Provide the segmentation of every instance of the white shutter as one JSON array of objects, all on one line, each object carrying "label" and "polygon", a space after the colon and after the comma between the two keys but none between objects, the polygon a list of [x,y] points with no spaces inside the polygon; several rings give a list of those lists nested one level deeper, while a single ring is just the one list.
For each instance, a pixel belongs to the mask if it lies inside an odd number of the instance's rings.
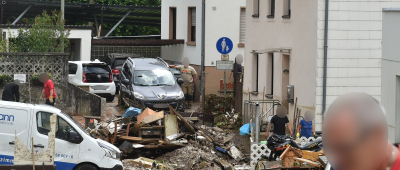
[{"label": "white shutter", "polygon": [[191,20],[191,26],[196,26],[196,8],[191,8],[192,17]]},{"label": "white shutter", "polygon": [[241,15],[240,22],[241,22],[240,25],[240,42],[241,44],[245,44],[245,30],[246,26],[245,28],[246,24],[246,8],[241,8],[241,12],[240,17]]}]

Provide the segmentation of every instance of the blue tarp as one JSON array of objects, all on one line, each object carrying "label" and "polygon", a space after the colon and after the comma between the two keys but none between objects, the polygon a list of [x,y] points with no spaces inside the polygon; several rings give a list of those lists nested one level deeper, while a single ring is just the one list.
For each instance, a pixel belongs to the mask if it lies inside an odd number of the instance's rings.
[{"label": "blue tarp", "polygon": [[140,114],[141,113],[141,109],[136,108],[132,107],[131,107],[127,109],[125,113],[122,117],[127,117],[136,116]]},{"label": "blue tarp", "polygon": [[[243,135],[250,134],[250,123],[248,123],[244,125],[240,128],[240,135],[245,136]],[[255,129],[255,123],[253,123],[253,129]]]}]

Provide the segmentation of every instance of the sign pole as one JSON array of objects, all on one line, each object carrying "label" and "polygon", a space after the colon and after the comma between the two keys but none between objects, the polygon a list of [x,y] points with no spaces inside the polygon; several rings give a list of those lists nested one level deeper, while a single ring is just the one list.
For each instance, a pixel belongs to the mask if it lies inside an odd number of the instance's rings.
[{"label": "sign pole", "polygon": [[226,98],[226,70],[224,70],[224,98]]}]

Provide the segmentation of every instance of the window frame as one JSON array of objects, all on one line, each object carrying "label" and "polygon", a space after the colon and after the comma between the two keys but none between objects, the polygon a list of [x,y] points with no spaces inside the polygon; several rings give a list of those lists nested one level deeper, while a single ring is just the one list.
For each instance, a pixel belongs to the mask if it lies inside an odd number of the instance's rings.
[{"label": "window frame", "polygon": [[[240,7],[239,23],[239,42],[238,47],[245,47],[245,43],[241,43],[242,41],[242,19],[241,21],[242,15],[242,11],[244,8],[245,12],[244,10],[245,14],[245,21],[243,22],[246,22],[246,11],[247,13],[246,7]],[[246,25],[246,23],[243,24]]]},{"label": "window frame", "polygon": [[[196,35],[197,29],[197,25],[192,27],[192,10],[195,9],[197,13],[197,9],[196,6],[189,6],[188,9],[188,21],[187,36],[187,40],[186,44],[189,45],[190,45],[196,46],[196,42],[197,38]],[[194,40],[192,39],[193,33],[193,27],[194,27]],[[196,22],[197,20],[197,14],[196,16]]]},{"label": "window frame", "polygon": [[171,40],[175,40],[177,39],[176,31],[177,27],[176,29],[177,23],[177,8],[175,7],[169,7],[169,39]]},{"label": "window frame", "polygon": [[[259,17],[260,9],[260,0],[253,0],[253,13],[252,17],[254,18],[258,18]],[[257,4],[257,9],[254,9],[255,5],[256,2]],[[257,11],[257,12],[254,11],[258,10]]]},{"label": "window frame", "polygon": [[267,18],[274,18],[275,14],[275,12],[276,0],[269,0],[269,15],[267,15]]},{"label": "window frame", "polygon": [[[291,0],[285,0],[284,1],[283,12],[284,15],[281,17],[285,19],[290,19],[291,17]],[[285,2],[286,1],[287,5],[287,9],[286,11]]]},{"label": "window frame", "polygon": [[[62,139],[58,137],[57,136],[57,132],[60,128],[59,119],[61,119],[71,127],[80,137],[81,138],[83,139],[81,135],[70,123],[60,116],[56,114],[57,123],[56,125],[55,134],[55,138],[61,140],[69,142],[70,141]],[[49,117],[53,115],[54,114],[56,113],[51,113],[44,111],[39,111],[37,112],[36,113],[36,126],[37,130],[36,128],[37,133],[41,134],[41,135],[48,136],[48,132],[47,134],[43,134],[44,133],[39,132],[39,115],[40,113],[41,117],[42,117],[43,112],[44,114],[48,114],[50,115]],[[52,129],[49,129],[49,133],[51,130]],[[43,125],[43,121],[42,123],[42,127]],[[41,121],[44,120],[42,119],[41,119]]]}]

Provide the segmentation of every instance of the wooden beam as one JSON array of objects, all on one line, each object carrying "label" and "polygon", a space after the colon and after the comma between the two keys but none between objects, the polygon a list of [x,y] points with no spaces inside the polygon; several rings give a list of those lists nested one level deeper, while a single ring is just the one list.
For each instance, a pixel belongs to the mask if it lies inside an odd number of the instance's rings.
[{"label": "wooden beam", "polygon": [[304,162],[312,166],[318,167],[322,166],[317,162],[314,162],[306,159],[300,158],[293,158],[296,160],[304,163]]}]

